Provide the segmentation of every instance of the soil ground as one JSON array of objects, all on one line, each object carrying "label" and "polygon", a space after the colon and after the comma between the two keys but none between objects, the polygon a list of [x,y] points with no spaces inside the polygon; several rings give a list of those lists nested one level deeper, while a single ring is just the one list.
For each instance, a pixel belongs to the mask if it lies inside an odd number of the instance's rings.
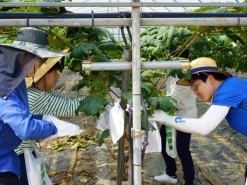
[{"label": "soil ground", "polygon": [[[205,136],[193,134],[191,141],[191,151],[196,172],[195,177],[195,185],[244,185],[244,173],[247,160],[247,138],[230,128],[224,120],[216,129],[209,134]],[[48,173],[54,185],[78,185],[80,184],[91,185],[95,184],[100,185],[116,185],[116,168],[117,158],[116,149],[117,145],[114,145],[110,142],[105,142],[100,148],[97,143],[93,144],[82,150],[75,147],[72,149],[68,146],[65,150],[59,151],[51,149],[51,142],[43,142],[38,143],[41,148],[40,150],[45,153],[45,162]],[[160,184],[152,178],[156,175],[160,175],[165,169],[165,164],[160,153],[150,153],[144,155],[144,163],[142,169],[142,176],[143,184],[155,185]],[[72,98],[88,94],[85,88],[79,92],[70,92],[69,90],[74,83],[78,81],[78,76],[68,71],[64,71],[57,86],[57,90],[66,95]],[[94,118],[81,115],[80,116],[60,118],[79,125],[87,135],[101,132],[96,128],[97,122]],[[209,105],[198,100],[198,116],[202,115],[207,109]],[[178,170],[177,173],[179,181],[178,185],[184,184],[179,158],[176,158]],[[128,184],[126,181],[122,184]]]}]

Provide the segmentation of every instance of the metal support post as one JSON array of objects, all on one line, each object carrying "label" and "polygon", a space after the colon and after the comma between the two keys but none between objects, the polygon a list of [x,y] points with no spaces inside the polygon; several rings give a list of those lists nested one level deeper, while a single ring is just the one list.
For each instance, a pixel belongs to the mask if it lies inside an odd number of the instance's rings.
[{"label": "metal support post", "polygon": [[[133,130],[136,131],[140,131],[141,129],[141,82],[141,68],[140,47],[140,7],[133,7],[132,10],[132,45],[133,49],[132,58],[132,89],[133,111]],[[142,172],[141,150],[141,136],[139,137],[133,137],[133,166],[134,184],[137,185],[142,185],[142,177],[141,170]],[[139,0],[133,0],[133,2],[139,2]]]}]

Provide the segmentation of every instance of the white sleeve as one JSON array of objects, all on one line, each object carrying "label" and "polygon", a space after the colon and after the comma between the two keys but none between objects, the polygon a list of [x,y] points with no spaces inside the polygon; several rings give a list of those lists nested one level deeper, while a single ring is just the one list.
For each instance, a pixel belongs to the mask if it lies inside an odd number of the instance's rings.
[{"label": "white sleeve", "polygon": [[199,134],[206,135],[216,128],[226,116],[230,108],[230,107],[227,106],[211,105],[209,109],[205,112],[205,114],[198,119],[186,118],[182,118],[178,116],[167,116],[165,123],[178,130],[189,133],[195,133]]}]

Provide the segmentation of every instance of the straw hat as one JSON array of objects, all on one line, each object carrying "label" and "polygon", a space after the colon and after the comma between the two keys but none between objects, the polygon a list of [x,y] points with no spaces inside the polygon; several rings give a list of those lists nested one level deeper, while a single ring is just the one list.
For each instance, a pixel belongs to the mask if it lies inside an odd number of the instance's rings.
[{"label": "straw hat", "polygon": [[17,33],[17,36],[14,42],[10,44],[0,44],[1,45],[19,49],[27,51],[41,58],[60,57],[65,56],[67,53],[62,52],[58,51],[53,51],[50,49],[48,39],[47,40],[48,35],[47,33],[41,30],[31,27],[22,27],[24,28],[20,28]]},{"label": "straw hat", "polygon": [[[34,75],[33,73],[34,79],[31,75],[31,77],[25,77],[25,79],[27,87],[28,88],[32,86],[32,84],[38,82],[52,67],[58,62],[59,62],[62,57],[52,57],[54,58],[49,58],[43,63],[41,65],[35,72]],[[69,48],[62,50],[62,52],[68,52],[69,50]]]},{"label": "straw hat", "polygon": [[[215,60],[214,60],[210,58],[205,57],[201,57],[196,59],[191,62],[190,67],[191,73],[192,75],[195,74],[204,72],[217,73],[224,75],[227,78],[232,76],[229,72],[220,70],[218,70]],[[183,79],[178,80],[177,83],[179,85],[189,86],[191,85],[189,81],[188,81],[183,78]]]}]

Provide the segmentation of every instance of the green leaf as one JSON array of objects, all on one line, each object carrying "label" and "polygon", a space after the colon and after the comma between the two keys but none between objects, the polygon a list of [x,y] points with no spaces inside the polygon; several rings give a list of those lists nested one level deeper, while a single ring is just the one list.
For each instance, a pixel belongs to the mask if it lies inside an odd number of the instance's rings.
[{"label": "green leaf", "polygon": [[141,73],[141,77],[145,79],[146,78],[154,78],[163,76],[165,73],[159,70],[146,70]]},{"label": "green leaf", "polygon": [[6,43],[4,42],[9,39],[6,38],[1,38],[1,35],[0,37],[0,43]]},{"label": "green leaf", "polygon": [[228,34],[230,35],[226,35],[234,42],[237,43],[238,41],[244,45],[245,43],[243,39],[239,36],[236,34]]},{"label": "green leaf", "polygon": [[154,26],[153,28],[149,30],[149,35],[155,35],[156,36],[159,30],[158,28],[160,27]]},{"label": "green leaf", "polygon": [[152,77],[150,78],[154,77],[154,74],[152,70],[146,70],[142,72],[141,75],[142,78],[149,77],[149,78]]},{"label": "green leaf", "polygon": [[106,137],[110,136],[110,130],[108,129],[106,130],[104,130],[100,136],[98,142],[98,143],[100,147],[103,143],[105,138],[108,138]]},{"label": "green leaf", "polygon": [[59,7],[41,7],[41,12],[46,13],[51,13],[56,14],[60,11]]},{"label": "green leaf", "polygon": [[187,37],[192,35],[192,33],[189,29],[181,27],[176,29],[178,30],[176,31],[178,35],[179,39],[180,40],[181,40]]},{"label": "green leaf", "polygon": [[117,48],[116,44],[114,43],[101,43],[103,44],[99,44],[98,46],[100,50],[116,50]]},{"label": "green leaf", "polygon": [[124,99],[128,100],[132,100],[132,92],[123,92],[125,93],[121,93],[121,95]]},{"label": "green leaf", "polygon": [[77,45],[71,53],[70,52],[71,57],[73,57],[77,59],[82,59],[82,54],[88,56],[93,54],[92,52],[96,46],[95,44],[87,43],[81,43]]},{"label": "green leaf", "polygon": [[186,81],[190,81],[191,77],[191,71],[190,70],[184,73],[184,77]]},{"label": "green leaf", "polygon": [[175,29],[172,27],[171,26],[167,32],[167,37],[166,44],[168,48],[170,48],[174,39],[176,36],[176,29]]},{"label": "green leaf", "polygon": [[202,40],[197,40],[199,41],[195,41],[191,43],[190,47],[193,48],[193,49],[199,51],[197,52],[201,52],[205,50],[211,50],[211,48],[208,43],[209,42],[206,42]]},{"label": "green leaf", "polygon": [[189,81],[191,77],[191,71],[189,70],[185,72],[184,72],[180,69],[174,69],[176,70],[168,69],[166,74],[168,75],[166,76],[171,76],[176,77],[176,76],[180,79],[184,78]]},{"label": "green leaf", "polygon": [[164,33],[168,32],[166,31],[169,30],[170,27],[168,26],[162,26],[159,28],[159,32],[157,34],[156,38],[159,39],[164,40],[162,38],[164,37]]},{"label": "green leaf", "polygon": [[229,12],[228,8],[222,7],[221,7],[216,10],[212,12],[219,13],[228,13]]},{"label": "green leaf", "polygon": [[105,102],[100,98],[96,95],[90,95],[84,98],[84,99],[80,101],[80,103],[79,107],[75,110],[75,113],[77,116],[79,112],[84,112],[87,116],[96,115],[100,110],[104,108],[105,104]]},{"label": "green leaf", "polygon": [[147,98],[147,103],[157,109],[161,109],[165,111],[166,112],[167,112],[171,110],[175,110],[174,109],[173,101],[175,104],[177,101],[173,98],[169,96],[164,96],[162,97],[151,97]]},{"label": "green leaf", "polygon": [[84,29],[88,32],[88,33],[96,35],[99,39],[100,40],[106,39],[110,39],[112,42],[116,42],[116,41],[112,33],[109,32],[106,28],[100,27],[88,27]]},{"label": "green leaf", "polygon": [[142,29],[140,33],[140,37],[144,37],[143,36],[148,34],[148,33],[147,29]]},{"label": "green leaf", "polygon": [[148,93],[151,93],[154,88],[154,85],[150,82],[145,82],[141,81],[141,88],[145,89]]},{"label": "green leaf", "polygon": [[174,103],[178,102],[173,98],[170,96],[165,96],[163,97],[159,97],[159,108],[165,111],[169,111],[170,109],[174,109],[174,107],[173,103]]},{"label": "green leaf", "polygon": [[85,87],[88,81],[89,80],[82,78],[84,79],[79,80],[79,81],[76,85],[71,88],[71,91],[78,91],[82,88]]},{"label": "green leaf", "polygon": [[158,103],[159,105],[158,98],[159,97],[149,97],[148,99],[147,97],[147,102],[148,104],[153,106],[154,108],[158,108]]}]

